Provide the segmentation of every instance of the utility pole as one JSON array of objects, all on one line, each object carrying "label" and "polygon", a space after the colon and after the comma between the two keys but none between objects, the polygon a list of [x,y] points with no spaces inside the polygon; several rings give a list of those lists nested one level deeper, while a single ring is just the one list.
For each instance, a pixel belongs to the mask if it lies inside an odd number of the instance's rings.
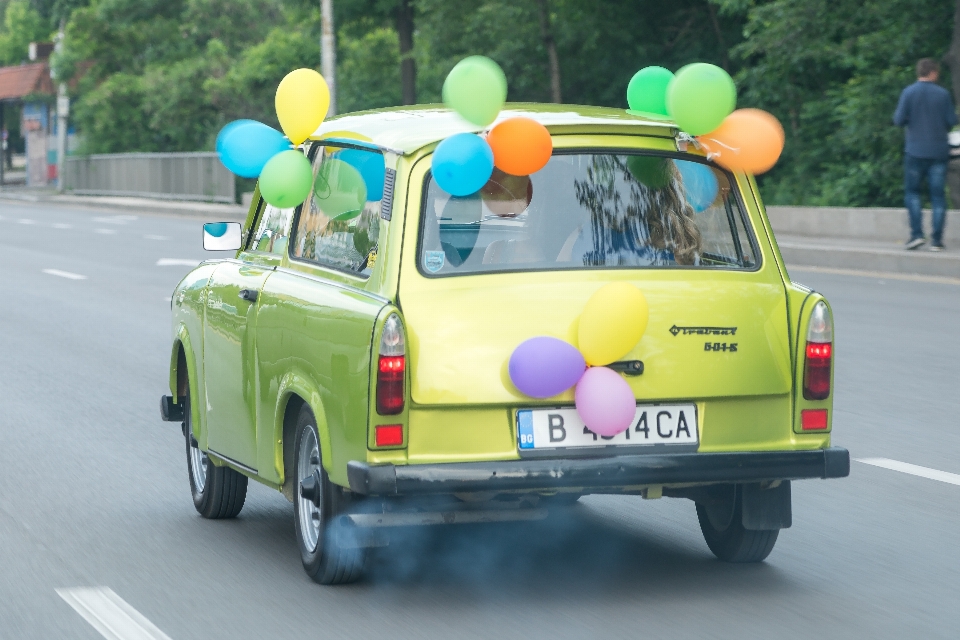
[{"label": "utility pole", "polygon": [[[58,86],[57,107],[56,111],[57,115],[57,189],[61,194],[65,189],[64,173],[66,150],[67,129],[70,106],[66,83],[60,82]],[[64,29],[64,22],[62,19],[57,37],[55,50],[58,54],[62,52],[65,38]],[[55,74],[51,67],[51,76],[55,79]]]},{"label": "utility pole", "polygon": [[329,88],[330,98],[330,104],[328,112],[328,116],[336,115],[337,111],[336,93],[336,52],[333,0],[321,0],[321,26],[322,30],[321,41],[321,62],[322,74]]}]

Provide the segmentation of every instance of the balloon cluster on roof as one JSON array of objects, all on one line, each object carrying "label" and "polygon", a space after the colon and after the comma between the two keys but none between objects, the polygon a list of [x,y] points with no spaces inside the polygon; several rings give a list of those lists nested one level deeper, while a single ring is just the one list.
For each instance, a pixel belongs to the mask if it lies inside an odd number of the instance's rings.
[{"label": "balloon cluster on roof", "polygon": [[779,122],[773,115],[758,109],[736,109],[736,90],[733,80],[723,69],[709,63],[694,63],[682,67],[675,75],[664,67],[652,66],[643,68],[634,75],[627,87],[628,113],[658,120],[672,119],[682,131],[696,137],[697,142],[707,153],[707,157],[730,170],[759,174],[771,169],[778,160],[784,145],[784,132]]},{"label": "balloon cluster on roof", "polygon": [[503,207],[503,202],[517,200],[529,202],[530,182],[526,177],[542,169],[548,162],[552,153],[552,140],[546,128],[531,118],[513,117],[501,121],[491,128],[504,106],[507,93],[507,81],[501,68],[492,60],[483,56],[470,56],[460,61],[447,76],[442,91],[444,103],[472,125],[482,129],[481,133],[459,133],[448,137],[439,143],[431,158],[431,170],[438,186],[453,196],[466,197],[479,193],[495,214],[500,210],[505,215],[516,215],[515,207]]}]

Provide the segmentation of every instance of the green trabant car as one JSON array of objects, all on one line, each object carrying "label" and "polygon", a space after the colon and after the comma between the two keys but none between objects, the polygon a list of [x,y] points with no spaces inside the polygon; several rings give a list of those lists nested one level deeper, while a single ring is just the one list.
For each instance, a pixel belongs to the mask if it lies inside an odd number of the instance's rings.
[{"label": "green trabant car", "polygon": [[[849,473],[849,453],[832,445],[832,316],[826,299],[789,278],[753,178],[716,167],[676,125],[601,108],[509,104],[501,116],[525,115],[548,127],[555,150],[546,167],[526,179],[496,174],[476,196],[451,197],[431,178],[431,154],[441,140],[467,128],[455,113],[436,107],[379,110],[330,119],[303,145],[317,175],[310,197],[295,209],[276,209],[256,197],[245,222],[206,225],[205,247],[238,250],[235,258],[205,261],[185,277],[172,295],[173,335],[169,379],[171,394],[160,401],[164,420],[182,422],[192,497],[203,518],[234,518],[243,507],[248,477],[276,489],[294,504],[296,533],[305,571],[322,584],[357,580],[368,548],[388,544],[391,528],[410,525],[536,520],[586,494],[605,493],[691,499],[708,548],[723,561],[758,562],[769,554],[781,529],[791,526],[791,480],[844,477]],[[630,354],[609,366],[626,379],[637,401],[637,423],[614,437],[598,437],[578,418],[572,390],[543,400],[524,396],[511,382],[507,364],[516,346],[534,336],[553,336],[576,346],[578,318],[591,295],[610,282],[627,282],[642,290],[650,308],[647,331]],[[366,182],[366,199],[360,210],[344,212],[342,181],[327,168],[336,159],[354,166]]]}]

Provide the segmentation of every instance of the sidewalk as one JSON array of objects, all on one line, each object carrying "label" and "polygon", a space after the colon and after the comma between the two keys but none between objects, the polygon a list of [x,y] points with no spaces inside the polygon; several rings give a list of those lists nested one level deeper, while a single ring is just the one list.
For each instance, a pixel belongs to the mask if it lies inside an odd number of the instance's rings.
[{"label": "sidewalk", "polygon": [[[929,244],[911,252],[902,248],[909,235],[906,210],[897,208],[783,207],[772,206],[766,209],[780,249],[787,266],[829,268],[857,271],[897,273],[960,279],[960,211],[948,211],[944,235],[945,251],[937,253],[929,251]],[[924,228],[929,234],[931,213],[924,211]]]},{"label": "sidewalk", "polygon": [[0,209],[4,201],[41,204],[46,203],[56,206],[68,206],[115,210],[133,214],[139,213],[162,214],[199,217],[207,221],[231,220],[242,221],[246,218],[248,207],[237,205],[218,203],[126,197],[88,196],[60,194],[50,190],[29,189],[4,185],[0,193]]},{"label": "sidewalk", "polygon": [[944,252],[930,252],[927,245],[916,250],[908,251],[899,243],[843,238],[815,238],[777,234],[777,242],[787,266],[806,266],[863,271],[900,273],[943,277],[960,279],[960,248],[948,247]]}]

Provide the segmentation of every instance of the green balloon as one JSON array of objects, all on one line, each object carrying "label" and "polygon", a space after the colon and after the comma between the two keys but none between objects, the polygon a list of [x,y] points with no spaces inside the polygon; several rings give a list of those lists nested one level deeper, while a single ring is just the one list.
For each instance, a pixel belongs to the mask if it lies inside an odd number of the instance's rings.
[{"label": "green balloon", "polygon": [[669,159],[660,157],[635,155],[628,157],[626,162],[629,172],[642,184],[652,189],[659,189],[668,186],[671,180],[671,163]]},{"label": "green balloon", "polygon": [[485,127],[494,121],[505,103],[507,92],[507,83],[505,75],[497,63],[486,57],[477,55],[464,58],[449,73],[444,83],[442,93],[444,103],[474,125]]},{"label": "green balloon", "polygon": [[736,105],[736,90],[733,80],[726,71],[714,65],[706,63],[694,63],[680,69],[669,86],[667,92],[667,105],[669,113],[680,129],[694,136],[706,134],[716,129],[734,109]]},{"label": "green balloon", "polygon": [[657,66],[648,66],[637,72],[631,79],[627,89],[627,99],[630,113],[662,119],[669,117],[666,102],[667,88],[674,76],[672,72],[665,68]]},{"label": "green balloon", "polygon": [[367,199],[367,191],[365,182],[360,172],[349,163],[335,158],[328,158],[321,165],[314,184],[315,201],[319,209],[328,217],[335,220],[348,220],[361,215]]},{"label": "green balloon", "polygon": [[282,209],[295,207],[303,203],[310,191],[313,177],[311,165],[302,152],[295,150],[287,150],[274,155],[265,165],[260,175],[259,182],[261,196],[269,204]]}]

